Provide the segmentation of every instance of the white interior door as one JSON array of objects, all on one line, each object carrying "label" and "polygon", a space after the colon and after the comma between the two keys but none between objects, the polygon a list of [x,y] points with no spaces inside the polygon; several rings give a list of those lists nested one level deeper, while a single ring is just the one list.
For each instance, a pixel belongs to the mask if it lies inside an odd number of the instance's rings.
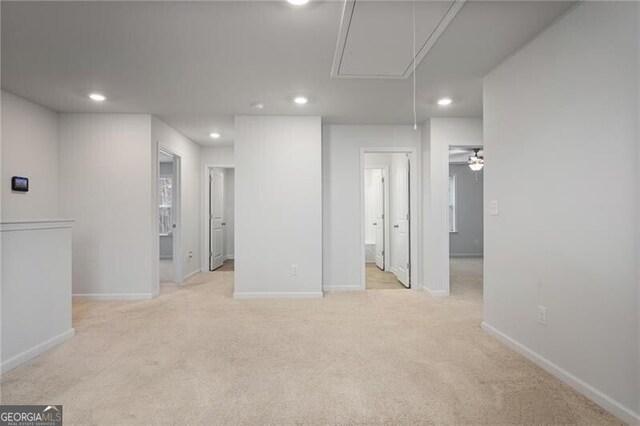
[{"label": "white interior door", "polygon": [[211,169],[210,176],[210,270],[212,271],[222,266],[224,259],[224,233],[223,229],[224,199],[224,172],[220,169]]},{"label": "white interior door", "polygon": [[410,287],[410,225],[409,208],[410,204],[409,193],[409,156],[406,154],[394,154],[394,208],[395,212],[394,217],[395,222],[392,231],[395,235],[396,244],[393,252],[396,275],[399,281],[406,287]]},{"label": "white interior door", "polygon": [[379,196],[376,203],[375,222],[374,221],[375,231],[375,262],[378,268],[385,270],[385,251],[384,253],[385,241],[384,213],[385,199],[386,195],[384,189],[384,175],[382,169],[378,169],[374,175],[375,179],[374,184],[378,187],[377,192]]}]

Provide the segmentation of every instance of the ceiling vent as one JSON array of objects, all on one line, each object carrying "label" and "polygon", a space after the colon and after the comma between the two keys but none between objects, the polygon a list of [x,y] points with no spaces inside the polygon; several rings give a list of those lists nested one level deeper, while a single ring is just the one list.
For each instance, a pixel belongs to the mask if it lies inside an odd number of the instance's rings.
[{"label": "ceiling vent", "polygon": [[[410,1],[381,1],[345,0],[337,44],[333,62],[331,75],[335,78],[396,79],[405,79],[410,76],[413,68],[413,10],[414,4]],[[415,1],[416,25],[416,65],[420,63],[464,4],[464,0],[451,1]]]}]

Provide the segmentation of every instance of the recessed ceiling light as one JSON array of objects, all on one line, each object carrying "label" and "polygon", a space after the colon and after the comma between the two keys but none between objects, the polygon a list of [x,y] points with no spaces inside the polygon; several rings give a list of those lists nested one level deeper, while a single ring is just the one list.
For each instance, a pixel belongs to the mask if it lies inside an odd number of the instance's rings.
[{"label": "recessed ceiling light", "polygon": [[256,102],[251,105],[251,108],[261,110],[265,108],[265,104],[261,102]]},{"label": "recessed ceiling light", "polygon": [[443,106],[447,106],[451,104],[453,102],[451,98],[445,97],[446,98],[442,98],[437,101],[438,105]]},{"label": "recessed ceiling light", "polygon": [[294,102],[299,105],[303,105],[307,103],[308,102],[308,98],[304,96],[297,96],[294,98]]},{"label": "recessed ceiling light", "polygon": [[307,5],[306,4],[310,1],[308,0],[288,0],[286,1],[292,5],[297,6]]},{"label": "recessed ceiling light", "polygon": [[221,134],[217,132],[214,132],[210,134],[210,137],[216,139],[220,138],[221,136]]},{"label": "recessed ceiling light", "polygon": [[92,100],[96,102],[103,102],[107,99],[105,95],[101,94],[102,93],[93,92],[88,95],[88,97]]}]

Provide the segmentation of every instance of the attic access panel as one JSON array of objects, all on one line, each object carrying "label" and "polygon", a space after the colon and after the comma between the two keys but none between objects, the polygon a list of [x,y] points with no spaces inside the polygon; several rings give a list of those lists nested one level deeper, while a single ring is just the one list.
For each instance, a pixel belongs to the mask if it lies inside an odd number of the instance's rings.
[{"label": "attic access panel", "polygon": [[[405,79],[411,75],[413,67],[413,1],[381,1],[345,0],[339,35],[332,68],[332,77],[341,78]],[[450,0],[446,1],[415,1],[416,19],[416,64],[420,63],[463,5],[465,0]]]}]

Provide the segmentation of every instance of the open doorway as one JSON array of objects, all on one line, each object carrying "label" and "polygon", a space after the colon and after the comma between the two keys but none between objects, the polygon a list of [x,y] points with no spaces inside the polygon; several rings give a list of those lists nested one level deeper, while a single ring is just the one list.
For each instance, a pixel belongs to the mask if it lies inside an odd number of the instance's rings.
[{"label": "open doorway", "polygon": [[179,247],[179,204],[180,192],[179,177],[180,157],[164,149],[158,149],[158,227],[159,249],[159,283],[181,283],[181,277]]},{"label": "open doorway", "polygon": [[448,211],[450,271],[450,291],[452,295],[461,296],[466,296],[482,300],[483,284],[483,189],[484,155],[483,148],[479,147],[450,147],[449,154],[449,198]]},{"label": "open doorway", "polygon": [[208,215],[209,219],[208,234],[209,271],[234,271],[234,241],[235,209],[234,197],[235,187],[235,175],[234,168],[212,167],[208,169],[209,179],[208,195],[209,207]]},{"label": "open doorway", "polygon": [[364,152],[363,185],[363,191],[364,257],[365,289],[402,289],[411,288],[411,224],[410,219],[411,201],[410,192],[411,154],[404,152]]}]

